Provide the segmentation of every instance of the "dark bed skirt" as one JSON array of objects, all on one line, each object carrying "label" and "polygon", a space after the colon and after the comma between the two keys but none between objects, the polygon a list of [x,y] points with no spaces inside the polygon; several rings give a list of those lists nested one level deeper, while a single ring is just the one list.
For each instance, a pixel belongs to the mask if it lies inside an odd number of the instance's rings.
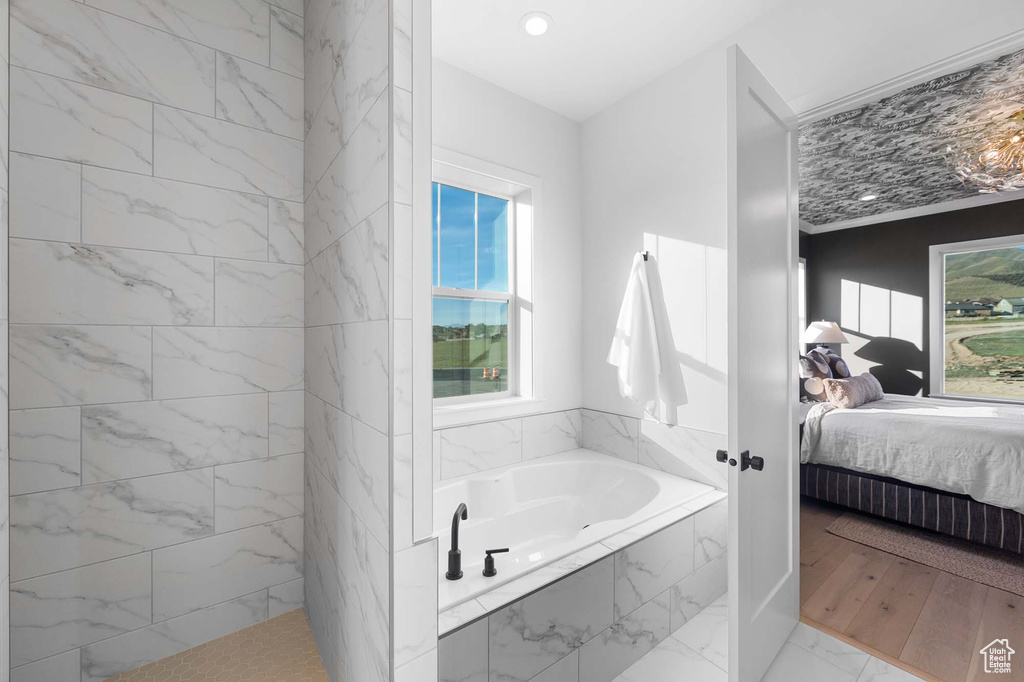
[{"label": "dark bed skirt", "polygon": [[800,477],[800,491],[803,495],[895,521],[1020,554],[1024,554],[1024,516],[1017,512],[977,502],[968,496],[945,492],[892,479],[879,477],[825,465],[801,464]]}]

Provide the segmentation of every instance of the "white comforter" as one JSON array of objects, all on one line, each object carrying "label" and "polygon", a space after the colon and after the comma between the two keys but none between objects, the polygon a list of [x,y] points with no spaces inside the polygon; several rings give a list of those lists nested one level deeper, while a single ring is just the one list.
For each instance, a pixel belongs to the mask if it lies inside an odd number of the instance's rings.
[{"label": "white comforter", "polygon": [[806,416],[800,461],[835,466],[887,477],[951,492],[967,494],[977,501],[1024,513],[1024,407],[991,403],[977,403],[886,394],[884,399],[853,409],[837,409],[826,403],[815,405]]}]

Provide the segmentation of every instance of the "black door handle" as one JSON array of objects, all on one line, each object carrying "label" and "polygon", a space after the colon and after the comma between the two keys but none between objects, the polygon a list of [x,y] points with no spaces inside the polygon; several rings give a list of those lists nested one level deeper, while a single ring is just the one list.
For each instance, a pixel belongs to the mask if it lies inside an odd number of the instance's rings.
[{"label": "black door handle", "polygon": [[749,451],[743,451],[741,454],[741,471],[744,471],[750,467],[756,471],[762,471],[764,467],[764,461],[762,457],[758,456],[750,456]]}]

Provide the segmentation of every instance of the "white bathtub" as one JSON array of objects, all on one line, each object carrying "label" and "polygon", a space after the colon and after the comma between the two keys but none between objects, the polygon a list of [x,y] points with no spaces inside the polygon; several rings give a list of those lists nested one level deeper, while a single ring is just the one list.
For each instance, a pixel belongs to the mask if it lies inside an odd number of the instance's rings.
[{"label": "white bathtub", "polygon": [[[534,570],[565,557],[714,490],[709,486],[585,449],[580,449],[437,483],[434,494],[435,531],[439,538],[439,612],[446,610]],[[463,579],[451,582],[444,578],[451,541],[451,520],[458,505],[465,501],[469,518],[460,525]],[[495,555],[498,576],[486,579],[482,574],[485,549],[509,547],[510,553]]]}]

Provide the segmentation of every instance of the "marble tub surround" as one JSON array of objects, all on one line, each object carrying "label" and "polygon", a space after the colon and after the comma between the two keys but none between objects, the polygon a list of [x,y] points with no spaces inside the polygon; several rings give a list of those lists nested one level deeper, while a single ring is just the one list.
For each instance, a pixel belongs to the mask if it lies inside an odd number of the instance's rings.
[{"label": "marble tub surround", "polygon": [[727,488],[728,481],[727,472],[714,458],[715,450],[727,448],[727,435],[681,426],[671,427],[646,419],[583,408],[582,412],[583,446],[589,449],[723,489]]},{"label": "marble tub surround", "polygon": [[266,619],[303,603],[304,354],[302,140],[301,2],[169,0],[151,3],[132,0],[10,0],[12,189],[10,245],[13,288],[10,297],[11,447],[11,659],[14,679],[99,680]]},{"label": "marble tub surround", "polygon": [[439,470],[435,472],[435,480],[444,480],[508,465],[514,463],[560,453],[583,447],[583,430],[581,410],[571,410],[483,422],[469,425],[435,430],[435,438],[441,447],[435,457]]},{"label": "marble tub surround", "polygon": [[[483,596],[440,616],[445,627],[461,620],[454,629],[442,635],[439,648],[440,680],[514,680],[523,682],[567,679],[606,682],[614,678],[726,594],[726,572],[713,573],[714,581],[702,580],[695,590],[693,559],[696,549],[695,520],[725,502],[706,497],[711,506],[686,516],[615,551],[601,545],[603,552],[591,550],[563,563],[566,573],[542,585],[522,583],[525,591],[498,609],[487,608]],[[697,609],[685,613],[673,607],[678,602]]]}]

